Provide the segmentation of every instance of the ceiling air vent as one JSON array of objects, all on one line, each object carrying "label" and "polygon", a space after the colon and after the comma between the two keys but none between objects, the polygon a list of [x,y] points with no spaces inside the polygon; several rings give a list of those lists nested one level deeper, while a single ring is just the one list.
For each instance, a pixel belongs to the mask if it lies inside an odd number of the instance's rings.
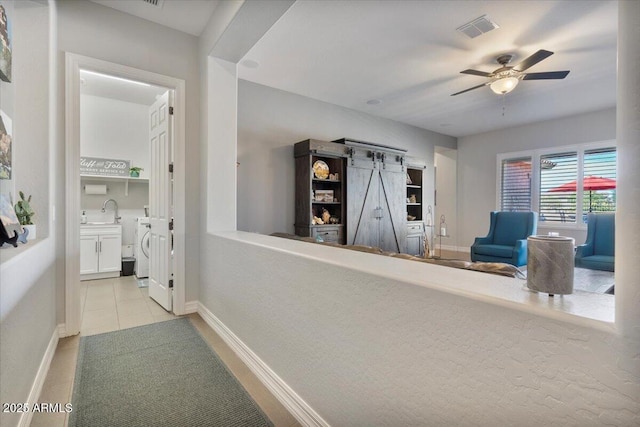
[{"label": "ceiling air vent", "polygon": [[482,16],[477,18],[457,28],[456,30],[464,34],[470,38],[474,38],[482,34],[483,34],[500,27],[493,22],[485,15]]},{"label": "ceiling air vent", "polygon": [[142,0],[143,2],[155,7],[162,8],[163,4],[164,4],[164,0]]}]

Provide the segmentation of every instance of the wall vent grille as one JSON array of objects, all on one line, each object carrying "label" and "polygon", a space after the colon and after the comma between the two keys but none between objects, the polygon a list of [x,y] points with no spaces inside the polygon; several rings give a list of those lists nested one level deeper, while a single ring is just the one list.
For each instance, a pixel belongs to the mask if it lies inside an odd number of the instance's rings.
[{"label": "wall vent grille", "polygon": [[488,32],[500,27],[497,24],[491,21],[485,14],[457,28],[456,30],[464,34],[470,38],[474,38]]},{"label": "wall vent grille", "polygon": [[164,4],[164,0],[142,0],[143,2],[155,7],[162,8],[163,4]]}]

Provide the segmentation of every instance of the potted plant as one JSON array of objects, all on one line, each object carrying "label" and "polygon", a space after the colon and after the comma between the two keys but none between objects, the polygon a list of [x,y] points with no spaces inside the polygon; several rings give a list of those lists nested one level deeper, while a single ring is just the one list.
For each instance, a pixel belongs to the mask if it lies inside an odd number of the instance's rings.
[{"label": "potted plant", "polygon": [[130,167],[130,176],[133,177],[139,177],[140,175],[140,171],[144,170],[143,168],[134,166],[132,167]]},{"label": "potted plant", "polygon": [[36,238],[36,225],[32,223],[32,218],[35,214],[34,210],[31,208],[30,203],[32,196],[30,195],[26,200],[23,191],[19,191],[20,200],[15,204],[14,209],[19,221],[23,228],[28,230],[27,240],[32,240]]}]

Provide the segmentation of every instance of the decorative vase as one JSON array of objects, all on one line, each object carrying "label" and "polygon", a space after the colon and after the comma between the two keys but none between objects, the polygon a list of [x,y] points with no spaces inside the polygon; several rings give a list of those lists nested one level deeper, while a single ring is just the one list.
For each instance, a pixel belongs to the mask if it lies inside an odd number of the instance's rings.
[{"label": "decorative vase", "polygon": [[23,225],[22,227],[25,229],[29,230],[29,232],[27,236],[27,240],[34,240],[37,238],[36,235],[36,225],[34,224],[30,224],[28,225]]},{"label": "decorative vase", "polygon": [[130,176],[133,177],[139,177],[140,173],[139,171],[132,171],[134,170],[130,171]]}]

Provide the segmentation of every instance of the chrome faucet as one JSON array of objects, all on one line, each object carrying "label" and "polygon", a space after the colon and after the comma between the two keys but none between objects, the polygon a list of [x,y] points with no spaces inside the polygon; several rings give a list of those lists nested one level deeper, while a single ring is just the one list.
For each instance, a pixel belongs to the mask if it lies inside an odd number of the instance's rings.
[{"label": "chrome faucet", "polygon": [[118,206],[117,202],[113,199],[107,199],[103,204],[103,206],[101,210],[103,213],[106,212],[106,207],[109,202],[113,202],[114,208],[114,224],[117,224],[118,222],[121,218],[118,214]]}]

